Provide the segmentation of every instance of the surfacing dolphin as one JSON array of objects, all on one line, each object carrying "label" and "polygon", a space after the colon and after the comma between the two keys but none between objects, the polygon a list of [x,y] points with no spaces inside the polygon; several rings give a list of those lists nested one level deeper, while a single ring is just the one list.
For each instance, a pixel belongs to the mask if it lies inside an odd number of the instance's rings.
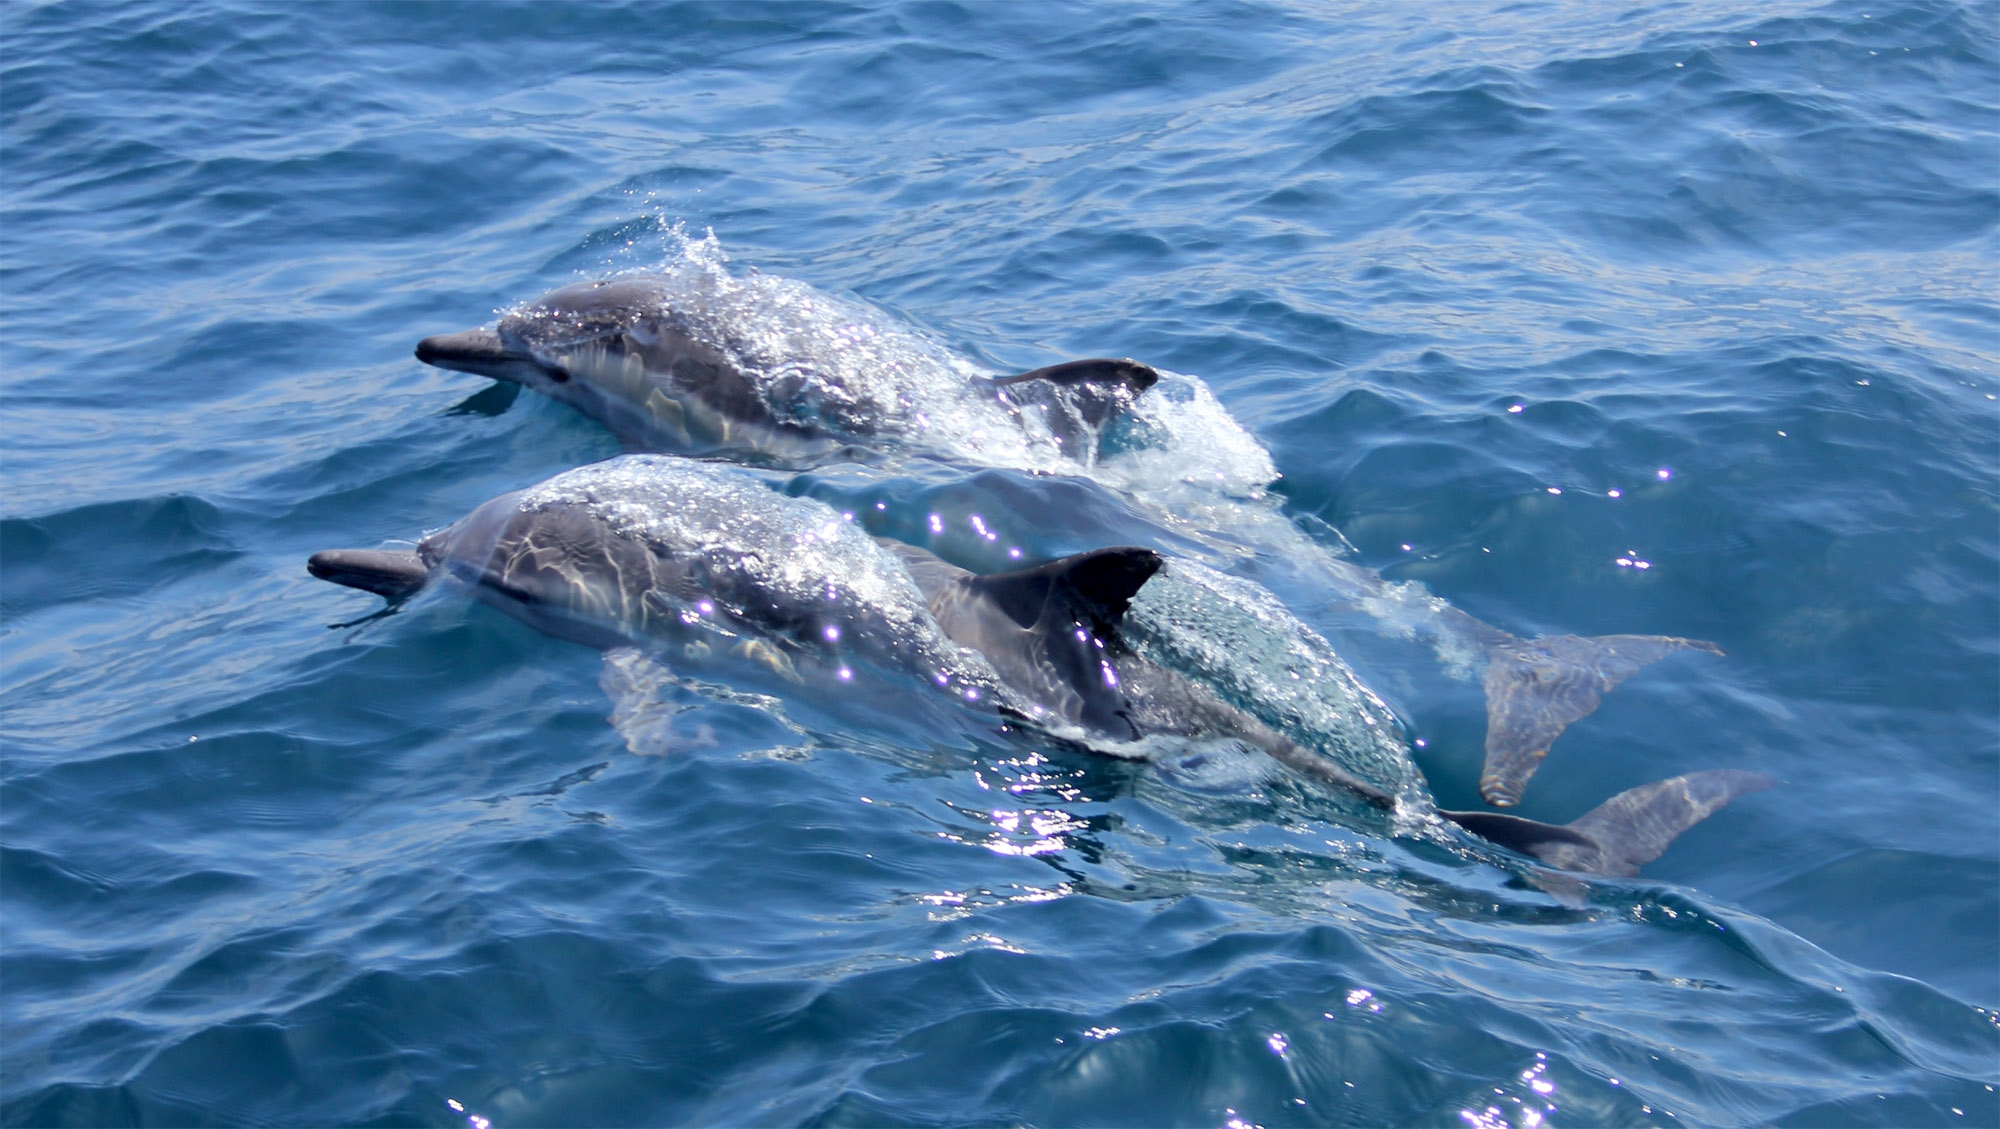
[{"label": "surfacing dolphin", "polygon": [[[755,324],[719,324],[704,306],[675,302],[676,286],[669,277],[637,274],[565,286],[503,316],[495,327],[427,337],[416,348],[417,359],[439,367],[514,382],[572,406],[603,423],[630,449],[697,454],[721,453],[792,466],[891,447],[951,457],[963,454],[961,438],[982,436],[998,450],[1046,445],[1074,458],[1105,422],[1159,380],[1153,368],[1128,359],[1082,359],[1001,378],[952,372],[886,355],[865,370],[822,364],[782,335],[760,339]],[[864,348],[866,335],[857,333],[851,344]]]},{"label": "surfacing dolphin", "polygon": [[986,374],[920,336],[877,319],[872,310],[769,274],[739,280],[723,269],[712,240],[690,241],[679,261],[657,274],[635,274],[565,286],[502,316],[496,327],[424,338],[415,352],[426,363],[523,385],[566,403],[605,425],[631,450],[689,454],[727,453],[771,466],[802,469],[832,461],[914,455],[974,466],[1084,475],[1148,506],[1160,526],[1228,558],[1252,557],[1374,617],[1385,632],[1427,639],[1453,671],[1481,668],[1488,717],[1480,795],[1496,807],[1516,804],[1556,738],[1636,670],[1677,651],[1723,654],[1712,642],[1658,635],[1519,637],[1469,616],[1413,582],[1392,582],[1329,551],[1266,499],[1263,487],[1278,476],[1268,452],[1192,377],[1163,373],[1131,360],[1079,360],[1005,378]]},{"label": "surfacing dolphin", "polygon": [[[1187,563],[1193,581],[1135,617],[1134,600],[1184,567],[1144,548],[1103,549],[1004,574],[976,576],[908,545],[880,543],[823,502],[780,495],[746,472],[659,456],[629,456],[562,474],[532,489],[496,498],[409,550],[330,550],[313,555],[308,566],[314,576],[399,600],[446,576],[479,599],[550,633],[602,648],[640,647],[697,660],[726,656],[789,681],[825,680],[846,690],[887,671],[890,692],[906,697],[915,682],[962,707],[985,709],[1112,755],[1141,756],[1157,738],[1231,739],[1263,751],[1290,768],[1394,815],[1440,816],[1477,835],[1565,870],[1626,877],[1660,854],[1677,835],[1738,795],[1771,785],[1763,774],[1729,771],[1697,772],[1624,792],[1562,827],[1495,813],[1436,812],[1386,710],[1330,651],[1304,658],[1331,721],[1350,737],[1307,747],[1231,700],[1230,689],[1151,658],[1212,646],[1221,621],[1206,620],[1177,633],[1173,619],[1210,595],[1249,585]],[[1223,648],[1223,663],[1276,637]],[[1268,609],[1252,608],[1241,623],[1267,622]]]}]

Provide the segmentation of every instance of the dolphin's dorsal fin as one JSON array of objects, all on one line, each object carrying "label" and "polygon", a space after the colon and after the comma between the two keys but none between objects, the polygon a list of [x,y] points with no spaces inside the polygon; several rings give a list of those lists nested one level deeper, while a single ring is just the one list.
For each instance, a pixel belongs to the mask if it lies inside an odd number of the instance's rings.
[{"label": "dolphin's dorsal fin", "polygon": [[1089,425],[1100,426],[1117,411],[1129,406],[1134,398],[1159,382],[1159,373],[1151,367],[1131,359],[1095,358],[1065,362],[1010,376],[994,378],[986,382],[997,389],[1040,382],[1069,391],[1073,402]]},{"label": "dolphin's dorsal fin", "polygon": [[1137,739],[1140,735],[1114,666],[1123,649],[1116,630],[1136,591],[1163,565],[1158,553],[1130,547],[1095,550],[1015,572],[957,579],[930,601],[932,611],[953,641],[983,653],[1030,700],[1062,717],[1118,739]]},{"label": "dolphin's dorsal fin", "polygon": [[1553,825],[1499,813],[1442,811],[1438,813],[1476,835],[1564,870],[1618,877],[1634,877],[1642,866],[1661,855],[1677,836],[1740,795],[1773,787],[1777,781],[1765,773],[1737,770],[1711,770],[1662,780],[1622,792],[1568,825]]},{"label": "dolphin's dorsal fin", "polygon": [[1131,359],[1092,358],[1065,362],[1010,376],[992,379],[992,383],[999,387],[1043,380],[1059,385],[1090,384],[1121,387],[1135,394],[1151,388],[1159,379],[1159,373],[1149,366]]},{"label": "dolphin's dorsal fin", "polygon": [[1052,609],[1090,620],[1100,636],[1112,634],[1136,593],[1164,562],[1158,553],[1144,548],[1119,547],[1087,551],[1023,570],[968,578],[965,584],[1006,613],[1016,623],[1025,629],[1044,622],[1046,613]]}]

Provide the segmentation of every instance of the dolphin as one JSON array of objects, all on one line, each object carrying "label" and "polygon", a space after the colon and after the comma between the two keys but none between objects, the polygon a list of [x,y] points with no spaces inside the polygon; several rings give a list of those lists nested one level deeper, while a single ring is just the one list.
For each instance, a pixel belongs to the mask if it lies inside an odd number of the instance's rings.
[{"label": "dolphin", "polygon": [[1159,380],[1155,369],[1130,359],[1081,359],[999,378],[889,360],[863,369],[825,363],[791,339],[758,335],[754,322],[718,319],[710,307],[677,301],[676,283],[669,277],[637,274],[564,286],[504,315],[495,327],[425,337],[415,350],[423,363],[519,384],[576,408],[604,424],[631,450],[731,455],[791,466],[891,447],[957,455],[957,444],[931,444],[932,435],[988,434],[995,448],[1042,446],[1077,453],[1107,420]]},{"label": "dolphin", "polygon": [[1135,499],[1174,540],[1198,542],[1220,561],[1254,559],[1371,616],[1385,633],[1428,640],[1453,673],[1479,671],[1486,699],[1485,760],[1478,789],[1489,805],[1514,806],[1558,736],[1640,668],[1676,652],[1723,653],[1713,642],[1665,635],[1518,636],[1474,618],[1413,582],[1394,582],[1341,558],[1268,501],[1264,487],[1278,475],[1267,451],[1225,411],[1201,381],[1123,358],[1073,361],[1011,376],[986,375],[916,334],[883,323],[868,308],[768,274],[739,280],[720,268],[710,241],[693,241],[680,263],[657,274],[634,274],[565,286],[504,315],[495,328],[426,337],[415,352],[425,363],[526,386],[572,406],[608,427],[629,450],[689,454],[729,454],[771,466],[800,470],[839,460],[873,461],[910,454],[954,464],[1082,475]]},{"label": "dolphin", "polygon": [[[725,654],[793,683],[815,676],[846,688],[888,671],[893,692],[906,693],[912,679],[962,706],[991,711],[1098,751],[1135,757],[1159,737],[1225,738],[1259,749],[1287,767],[1386,812],[1401,814],[1411,806],[1563,871],[1632,876],[1686,829],[1738,795],[1772,785],[1762,773],[1726,771],[1692,773],[1621,793],[1578,820],[1559,826],[1498,814],[1435,811],[1387,714],[1330,652],[1320,662],[1340,709],[1363,720],[1360,740],[1310,748],[1243,708],[1210,682],[1151,659],[1127,634],[1135,599],[1176,567],[1149,548],[1109,547],[1002,574],[975,575],[912,546],[877,541],[847,516],[816,500],[780,495],[748,472],[663,456],[632,456],[567,472],[530,489],[501,496],[407,550],[326,550],[307,562],[314,576],[400,601],[445,577],[477,598],[548,633],[605,649],[642,647],[699,660]],[[1168,598],[1168,617],[1186,601]]]}]

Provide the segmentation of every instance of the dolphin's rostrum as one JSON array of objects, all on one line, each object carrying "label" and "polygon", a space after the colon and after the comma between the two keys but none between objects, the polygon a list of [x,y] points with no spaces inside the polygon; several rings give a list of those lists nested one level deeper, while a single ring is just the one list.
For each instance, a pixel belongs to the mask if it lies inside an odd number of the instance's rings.
[{"label": "dolphin's rostrum", "polygon": [[[1125,756],[1153,737],[1230,738],[1260,749],[1294,770],[1385,810],[1397,811],[1410,796],[1414,769],[1400,749],[1404,781],[1385,778],[1359,750],[1306,746],[1231,702],[1210,683],[1147,658],[1126,635],[1133,600],[1171,564],[1149,549],[1107,548],[1004,574],[975,576],[908,545],[878,543],[852,521],[816,500],[779,495],[745,472],[658,456],[630,456],[562,474],[533,489],[495,499],[410,550],[328,550],[308,564],[315,576],[398,600],[443,575],[467,587],[480,599],[553,634],[603,648],[639,645],[673,656],[731,655],[783,678],[853,681],[864,671],[897,671],[973,708],[997,710],[1059,737]],[[1761,773],[1721,771],[1690,774],[1624,792],[1562,827],[1494,813],[1437,812],[1475,834],[1563,869],[1610,875],[1633,875],[1684,830],[1739,794],[1771,785]],[[1367,708],[1359,684],[1345,692],[1353,709]]]}]

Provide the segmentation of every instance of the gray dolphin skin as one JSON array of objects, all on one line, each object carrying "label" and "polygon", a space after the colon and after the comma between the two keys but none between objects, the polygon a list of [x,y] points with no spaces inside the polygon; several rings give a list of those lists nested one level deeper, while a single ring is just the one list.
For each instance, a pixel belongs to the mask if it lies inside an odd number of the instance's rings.
[{"label": "gray dolphin skin", "polygon": [[565,286],[503,316],[496,327],[427,337],[416,348],[416,357],[427,364],[519,384],[570,405],[604,424],[631,449],[696,454],[725,452],[789,466],[844,454],[852,457],[891,443],[921,449],[945,398],[957,412],[1024,443],[1031,432],[1071,451],[1093,437],[1096,429],[1159,379],[1154,369],[1132,360],[1082,359],[997,379],[957,373],[946,382],[918,366],[881,366],[860,380],[814,365],[811,357],[704,316],[706,308],[675,303],[675,284],[662,276],[630,275]]},{"label": "gray dolphin skin", "polygon": [[[763,275],[740,281],[698,253],[667,273],[627,275],[563,287],[502,316],[496,327],[428,337],[415,350],[424,363],[520,384],[563,402],[605,425],[629,450],[684,454],[726,453],[787,470],[913,454],[967,467],[1003,467],[1086,476],[1152,509],[1162,528],[1214,547],[1219,554],[1273,561],[1331,598],[1368,611],[1388,633],[1427,639],[1453,670],[1482,668],[1488,713],[1481,797],[1492,806],[1514,806],[1560,734],[1639,668],[1676,652],[1723,653],[1714,643],[1671,636],[1640,635],[1519,637],[1466,614],[1412,582],[1398,583],[1336,556],[1264,499],[1263,486],[1277,476],[1266,451],[1191,377],[1151,392],[1163,374],[1132,359],[1074,361],[1009,377],[987,377],[912,334],[876,323],[866,310],[798,283]],[[1161,457],[1134,467],[1109,445],[1148,446]]]},{"label": "gray dolphin skin", "polygon": [[[634,455],[565,473],[526,491],[498,497],[409,550],[327,550],[307,564],[314,576],[399,601],[443,578],[497,608],[556,636],[607,649],[634,646],[697,660],[732,657],[764,675],[853,686],[886,675],[892,692],[906,698],[912,683],[928,686],[958,707],[993,710],[1063,739],[1122,756],[1156,737],[1227,738],[1259,749],[1295,771],[1391,813],[1407,811],[1410,800],[1480,837],[1564,870],[1625,877],[1661,853],[1675,836],[1736,796],[1772,785],[1762,773],[1697,772],[1624,792],[1562,827],[1495,813],[1437,812],[1415,779],[1406,748],[1395,745],[1401,781],[1372,768],[1365,748],[1307,747],[1227,700],[1224,691],[1142,655],[1126,637],[1135,599],[1178,567],[1150,550],[1112,547],[998,575],[976,576],[909,545],[878,542],[850,519],[817,500],[780,495],[748,472],[663,456]],[[1335,680],[1331,690],[1345,711],[1367,712],[1366,689]],[[1368,733],[1394,728],[1368,721]]]}]

